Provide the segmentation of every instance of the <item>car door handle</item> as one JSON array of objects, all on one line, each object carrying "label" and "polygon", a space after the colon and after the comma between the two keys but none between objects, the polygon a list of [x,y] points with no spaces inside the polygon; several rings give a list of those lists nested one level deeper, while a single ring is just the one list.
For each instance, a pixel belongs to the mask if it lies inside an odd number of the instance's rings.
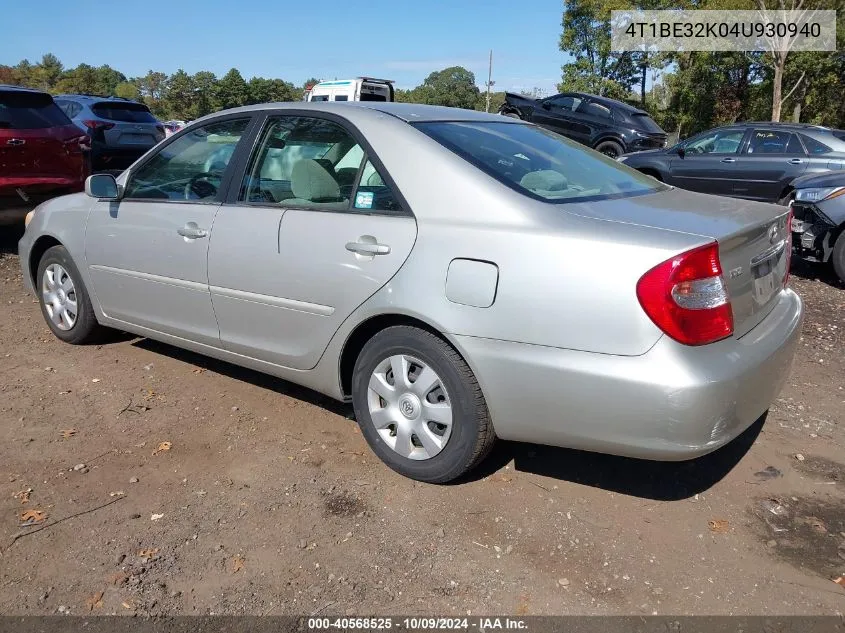
[{"label": "car door handle", "polygon": [[206,230],[199,228],[195,226],[187,226],[177,230],[178,234],[188,239],[194,239],[203,238],[208,236],[208,232]]},{"label": "car door handle", "polygon": [[737,159],[728,157],[729,158],[723,158],[721,161],[721,162],[726,163],[735,163]]},{"label": "car door handle", "polygon": [[799,158],[792,158],[794,159],[790,159],[789,162],[791,164],[802,164],[803,160]]},{"label": "car door handle", "polygon": [[349,251],[360,255],[373,256],[390,254],[391,251],[390,246],[378,243],[360,242],[347,242],[345,248]]}]

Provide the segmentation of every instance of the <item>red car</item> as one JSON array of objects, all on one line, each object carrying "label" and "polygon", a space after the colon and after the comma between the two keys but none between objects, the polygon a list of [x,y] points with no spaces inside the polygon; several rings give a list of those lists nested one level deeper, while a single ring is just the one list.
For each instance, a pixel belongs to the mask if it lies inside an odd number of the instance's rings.
[{"label": "red car", "polygon": [[70,120],[47,93],[15,86],[0,85],[0,225],[20,221],[27,212],[45,200],[60,195],[82,191],[89,171],[87,154],[89,139]]}]

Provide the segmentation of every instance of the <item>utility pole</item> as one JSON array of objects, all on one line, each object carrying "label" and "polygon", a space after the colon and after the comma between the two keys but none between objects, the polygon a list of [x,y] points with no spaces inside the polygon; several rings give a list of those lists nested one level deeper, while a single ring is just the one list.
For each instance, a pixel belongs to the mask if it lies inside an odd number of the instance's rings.
[{"label": "utility pole", "polygon": [[486,109],[485,111],[489,113],[490,109],[490,95],[491,87],[496,83],[492,79],[492,48],[489,55],[488,76],[488,80],[486,83]]}]

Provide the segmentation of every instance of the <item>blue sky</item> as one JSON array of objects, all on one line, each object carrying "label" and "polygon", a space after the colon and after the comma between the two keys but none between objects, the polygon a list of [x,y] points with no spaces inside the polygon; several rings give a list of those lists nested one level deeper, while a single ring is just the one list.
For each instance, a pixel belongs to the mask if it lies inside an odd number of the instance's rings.
[{"label": "blue sky", "polygon": [[494,91],[541,88],[552,94],[565,58],[558,48],[562,7],[561,0],[537,0],[524,4],[510,0],[150,0],[102,3],[40,0],[36,12],[32,2],[4,2],[3,17],[7,27],[0,38],[0,64],[14,64],[24,57],[35,63],[47,51],[56,54],[66,66],[108,64],[130,76],[143,75],[150,69],[171,73],[181,67],[190,73],[207,69],[221,75],[236,66],[248,80],[251,76],[278,77],[299,84],[312,75],[325,80],[367,74],[396,80],[398,88],[418,86],[429,72],[458,64],[473,71],[480,86],[487,78],[487,56],[492,47]]}]

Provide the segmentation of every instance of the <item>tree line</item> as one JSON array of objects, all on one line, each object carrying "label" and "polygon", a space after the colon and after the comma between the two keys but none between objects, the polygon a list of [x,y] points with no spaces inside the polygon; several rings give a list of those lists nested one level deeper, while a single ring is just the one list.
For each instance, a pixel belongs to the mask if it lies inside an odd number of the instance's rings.
[{"label": "tree line", "polygon": [[[299,85],[277,78],[252,77],[247,82],[238,69],[232,68],[219,79],[213,72],[205,71],[190,74],[181,69],[172,74],[151,70],[141,77],[130,77],[107,65],[96,67],[83,63],[73,68],[66,68],[55,54],[47,53],[36,64],[24,59],[14,66],[0,65],[0,84],[20,85],[44,90],[53,94],[89,94],[101,96],[116,96],[145,103],[159,119],[191,120],[224,109],[258,103],[302,100],[306,88],[318,82],[315,77]],[[431,73],[420,86],[410,90],[396,89],[396,101],[423,103],[484,110],[487,100],[477,87],[473,73],[461,67],[453,67]],[[491,101],[491,108],[497,108],[504,100],[504,93],[497,93]]]},{"label": "tree line", "polygon": [[[845,128],[845,100],[841,97],[845,82],[845,0],[565,0],[559,48],[574,59],[562,68],[562,79],[557,89],[594,93],[635,103],[649,111],[663,129],[683,137],[714,126],[744,120],[784,120]],[[786,54],[776,51],[739,53],[719,52],[651,53],[611,51],[610,22],[611,10],[649,10],[676,9],[796,10],[832,9],[837,11],[837,50],[832,52],[791,52]],[[647,91],[646,86],[649,73],[655,80]]]}]

